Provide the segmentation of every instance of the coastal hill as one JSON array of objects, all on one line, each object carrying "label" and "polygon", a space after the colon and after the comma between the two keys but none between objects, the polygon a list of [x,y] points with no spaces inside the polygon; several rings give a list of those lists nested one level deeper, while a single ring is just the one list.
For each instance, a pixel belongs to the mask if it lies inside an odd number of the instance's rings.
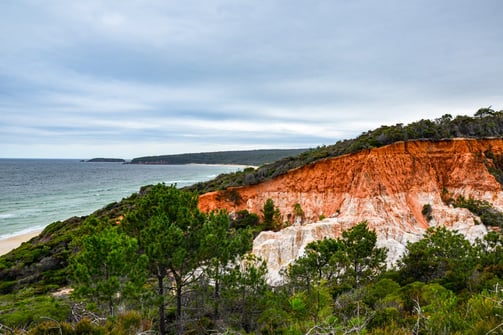
[{"label": "coastal hill", "polygon": [[286,157],[295,156],[307,150],[308,149],[264,149],[260,150],[227,151],[192,153],[155,156],[150,156],[135,158],[131,160],[131,164],[165,164],[170,165],[193,164],[227,164],[259,166],[264,164],[271,163]]}]

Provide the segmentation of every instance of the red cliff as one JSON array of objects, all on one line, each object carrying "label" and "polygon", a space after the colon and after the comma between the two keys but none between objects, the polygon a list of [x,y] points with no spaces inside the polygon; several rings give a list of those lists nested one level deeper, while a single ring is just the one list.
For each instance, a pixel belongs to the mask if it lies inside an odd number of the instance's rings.
[{"label": "red cliff", "polygon": [[[274,179],[255,185],[235,188],[230,192],[212,192],[200,196],[199,207],[204,211],[224,208],[232,212],[244,209],[259,214],[268,198],[272,199],[281,212],[285,221],[293,222],[295,205],[299,204],[304,213],[303,224],[290,227],[277,233],[265,232],[258,236],[254,244],[254,252],[265,258],[272,267],[282,267],[303,252],[305,245],[314,239],[339,236],[341,232],[364,220],[378,233],[380,243],[390,249],[391,260],[395,260],[403,252],[406,241],[418,239],[427,227],[438,225],[445,225],[469,235],[476,236],[483,233],[484,227],[475,226],[474,216],[466,210],[447,205],[444,201],[446,193],[453,197],[460,195],[490,202],[496,208],[503,210],[503,196],[501,186],[488,170],[492,163],[489,152],[498,157],[503,155],[503,139],[454,139],[456,140],[399,142],[392,145],[319,161],[291,171]],[[432,219],[428,221],[421,212],[426,203],[432,207]],[[319,222],[320,216],[328,219]],[[284,249],[292,249],[286,253]]]}]

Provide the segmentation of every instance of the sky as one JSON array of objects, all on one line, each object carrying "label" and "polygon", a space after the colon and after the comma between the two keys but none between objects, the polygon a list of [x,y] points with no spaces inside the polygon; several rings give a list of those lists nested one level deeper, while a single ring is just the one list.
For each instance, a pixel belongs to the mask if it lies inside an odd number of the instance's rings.
[{"label": "sky", "polygon": [[481,107],[503,110],[503,0],[413,0],[308,0],[148,0],[99,1],[95,0],[0,0],[0,158],[72,158],[117,157],[128,159],[141,156],[196,152],[274,148],[306,148],[332,144],[381,126],[438,118],[445,114],[472,115]]}]

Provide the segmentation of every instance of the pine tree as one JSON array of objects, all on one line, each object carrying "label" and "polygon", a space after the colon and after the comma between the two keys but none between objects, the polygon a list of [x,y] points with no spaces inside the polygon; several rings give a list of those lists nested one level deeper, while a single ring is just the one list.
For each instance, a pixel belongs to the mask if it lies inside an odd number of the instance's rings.
[{"label": "pine tree", "polygon": [[95,302],[99,305],[106,305],[110,315],[114,315],[115,307],[129,297],[133,296],[139,292],[145,280],[145,269],[146,259],[138,255],[138,244],[136,240],[119,231],[117,227],[110,226],[99,232],[86,236],[81,242],[81,251],[70,260],[74,273],[75,296],[87,298]]}]

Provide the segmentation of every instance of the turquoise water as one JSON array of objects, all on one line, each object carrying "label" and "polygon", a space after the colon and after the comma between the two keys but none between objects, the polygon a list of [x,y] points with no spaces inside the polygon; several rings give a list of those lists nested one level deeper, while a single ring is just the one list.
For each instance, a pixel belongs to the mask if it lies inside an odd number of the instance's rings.
[{"label": "turquoise water", "polygon": [[0,159],[0,239],[41,229],[55,221],[64,220],[73,216],[80,216],[87,215],[99,209],[112,202],[120,200],[139,190],[141,186],[163,182],[168,185],[175,184],[179,187],[187,186],[200,181],[210,180],[220,174],[240,170],[241,166],[215,165],[136,165],[117,163],[89,163],[76,160],[36,159]]}]

